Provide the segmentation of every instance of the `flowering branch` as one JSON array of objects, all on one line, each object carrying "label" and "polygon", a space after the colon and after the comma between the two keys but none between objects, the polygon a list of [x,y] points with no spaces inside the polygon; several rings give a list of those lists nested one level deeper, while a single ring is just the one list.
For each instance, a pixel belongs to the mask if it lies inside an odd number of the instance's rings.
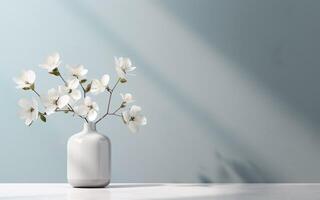
[{"label": "flowering branch", "polygon": [[[88,123],[88,122],[87,118],[80,115],[76,113],[72,106],[68,103],[67,105],[69,109],[70,112],[72,112],[78,116],[83,119]],[[57,70],[58,71],[58,75],[64,83],[66,87],[67,85],[68,87],[68,82],[64,79],[60,72]]]},{"label": "flowering branch", "polygon": [[[140,114],[141,108],[134,105],[129,109],[119,114],[120,110],[126,107],[128,103],[133,102],[131,93],[121,94],[122,101],[119,107],[112,112],[111,109],[112,98],[115,90],[119,83],[126,83],[128,76],[136,67],[132,66],[131,59],[121,57],[115,59],[116,70],[118,77],[117,81],[111,89],[109,86],[110,75],[105,74],[99,79],[94,79],[86,85],[87,80],[85,76],[89,72],[83,65],[67,66],[71,74],[71,78],[66,80],[60,72],[59,67],[61,63],[59,54],[55,53],[47,57],[44,63],[38,66],[47,70],[49,74],[59,77],[62,81],[64,83],[56,88],[49,89],[46,96],[42,97],[36,90],[35,85],[36,74],[31,70],[23,71],[19,78],[14,78],[15,83],[17,84],[16,88],[26,90],[31,90],[39,98],[45,109],[44,113],[38,110],[38,102],[34,99],[31,101],[24,99],[19,100],[19,104],[22,109],[21,118],[25,120],[25,124],[29,126],[36,120],[39,118],[46,123],[46,117],[56,112],[72,113],[83,119],[86,123],[93,122],[96,124],[109,115],[120,117],[124,120],[123,121],[129,128],[132,132],[136,132],[140,126],[146,124],[146,118]],[[107,99],[106,112],[97,120],[99,108],[98,104],[92,100],[90,96],[86,95],[89,93],[96,95],[105,92],[109,94]],[[76,103],[83,97],[82,103]]]}]

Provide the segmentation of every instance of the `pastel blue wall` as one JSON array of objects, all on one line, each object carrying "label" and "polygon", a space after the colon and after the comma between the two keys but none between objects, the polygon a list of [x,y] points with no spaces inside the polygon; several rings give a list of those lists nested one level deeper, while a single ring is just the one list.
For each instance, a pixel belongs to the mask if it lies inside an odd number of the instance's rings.
[{"label": "pastel blue wall", "polygon": [[[121,87],[118,92],[132,92],[148,118],[149,124],[138,134],[131,134],[121,122],[116,120],[105,121],[97,128],[110,137],[113,145],[112,182],[320,182],[319,136],[320,86],[320,46],[319,1],[278,0],[266,1],[245,0],[169,1],[72,1],[12,0],[1,2],[0,11],[0,65],[1,69],[0,80],[1,97],[0,182],[66,182],[66,144],[68,137],[80,130],[83,122],[64,115],[55,115],[49,118],[46,125],[38,122],[27,128],[17,117],[18,108],[16,103],[21,96],[29,94],[14,89],[12,78],[25,68],[32,68],[37,72],[39,89],[43,91],[60,83],[37,67],[46,55],[56,51],[60,52],[64,63],[73,64],[82,63],[89,69],[89,77],[93,78],[103,73],[115,74],[113,67],[113,56],[130,56],[137,67],[136,77],[132,77],[127,88]],[[104,102],[102,96],[98,102]]]}]

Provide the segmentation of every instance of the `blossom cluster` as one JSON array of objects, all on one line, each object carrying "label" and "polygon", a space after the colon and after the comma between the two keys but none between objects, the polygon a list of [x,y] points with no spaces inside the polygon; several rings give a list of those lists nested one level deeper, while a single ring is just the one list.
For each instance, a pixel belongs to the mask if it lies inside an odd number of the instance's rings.
[{"label": "blossom cluster", "polygon": [[[124,94],[120,93],[121,99],[120,106],[112,112],[110,107],[112,95],[117,85],[128,81],[128,76],[132,71],[136,69],[129,58],[122,57],[116,58],[115,56],[115,69],[118,76],[116,82],[112,87],[110,84],[110,77],[108,74],[104,74],[101,78],[90,81],[87,78],[88,70],[82,65],[67,65],[65,66],[69,73],[69,78],[65,79],[62,75],[60,68],[62,64],[59,53],[55,53],[48,56],[42,65],[41,63],[39,67],[43,68],[51,75],[60,78],[63,84],[49,90],[44,94],[40,94],[36,88],[36,75],[34,71],[30,70],[23,70],[20,76],[13,79],[16,84],[16,88],[33,92],[39,99],[33,98],[31,100],[25,99],[20,99],[18,103],[21,108],[20,117],[24,120],[25,124],[29,126],[38,119],[46,122],[48,116],[58,112],[69,113],[79,117],[87,122],[97,123],[109,115],[112,116],[121,117],[123,122],[127,125],[132,132],[138,131],[140,126],[147,123],[146,117],[141,114],[141,106],[133,105],[126,110],[124,110],[130,103],[134,102],[132,94],[128,93]],[[106,112],[98,118],[100,109],[99,105],[94,101],[92,96],[107,92],[108,98]],[[44,110],[41,112],[38,105],[41,104]]]}]

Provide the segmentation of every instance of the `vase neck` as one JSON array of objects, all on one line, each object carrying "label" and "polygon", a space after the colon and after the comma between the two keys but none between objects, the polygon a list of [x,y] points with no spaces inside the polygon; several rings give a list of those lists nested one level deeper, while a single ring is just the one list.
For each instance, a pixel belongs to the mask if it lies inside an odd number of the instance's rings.
[{"label": "vase neck", "polygon": [[86,132],[96,132],[96,124],[92,122],[88,122],[90,123],[84,123],[83,127],[83,131]]}]

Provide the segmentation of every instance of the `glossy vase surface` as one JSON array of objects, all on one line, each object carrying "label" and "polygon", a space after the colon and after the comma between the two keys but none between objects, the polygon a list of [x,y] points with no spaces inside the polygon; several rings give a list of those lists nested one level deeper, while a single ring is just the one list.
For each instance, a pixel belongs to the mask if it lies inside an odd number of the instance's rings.
[{"label": "glossy vase surface", "polygon": [[94,123],[85,123],[82,131],[78,133],[71,136],[68,141],[67,152],[67,174],[68,182],[74,187],[103,187],[107,186],[110,182],[111,174],[111,144],[109,138],[97,132],[96,128]]}]

